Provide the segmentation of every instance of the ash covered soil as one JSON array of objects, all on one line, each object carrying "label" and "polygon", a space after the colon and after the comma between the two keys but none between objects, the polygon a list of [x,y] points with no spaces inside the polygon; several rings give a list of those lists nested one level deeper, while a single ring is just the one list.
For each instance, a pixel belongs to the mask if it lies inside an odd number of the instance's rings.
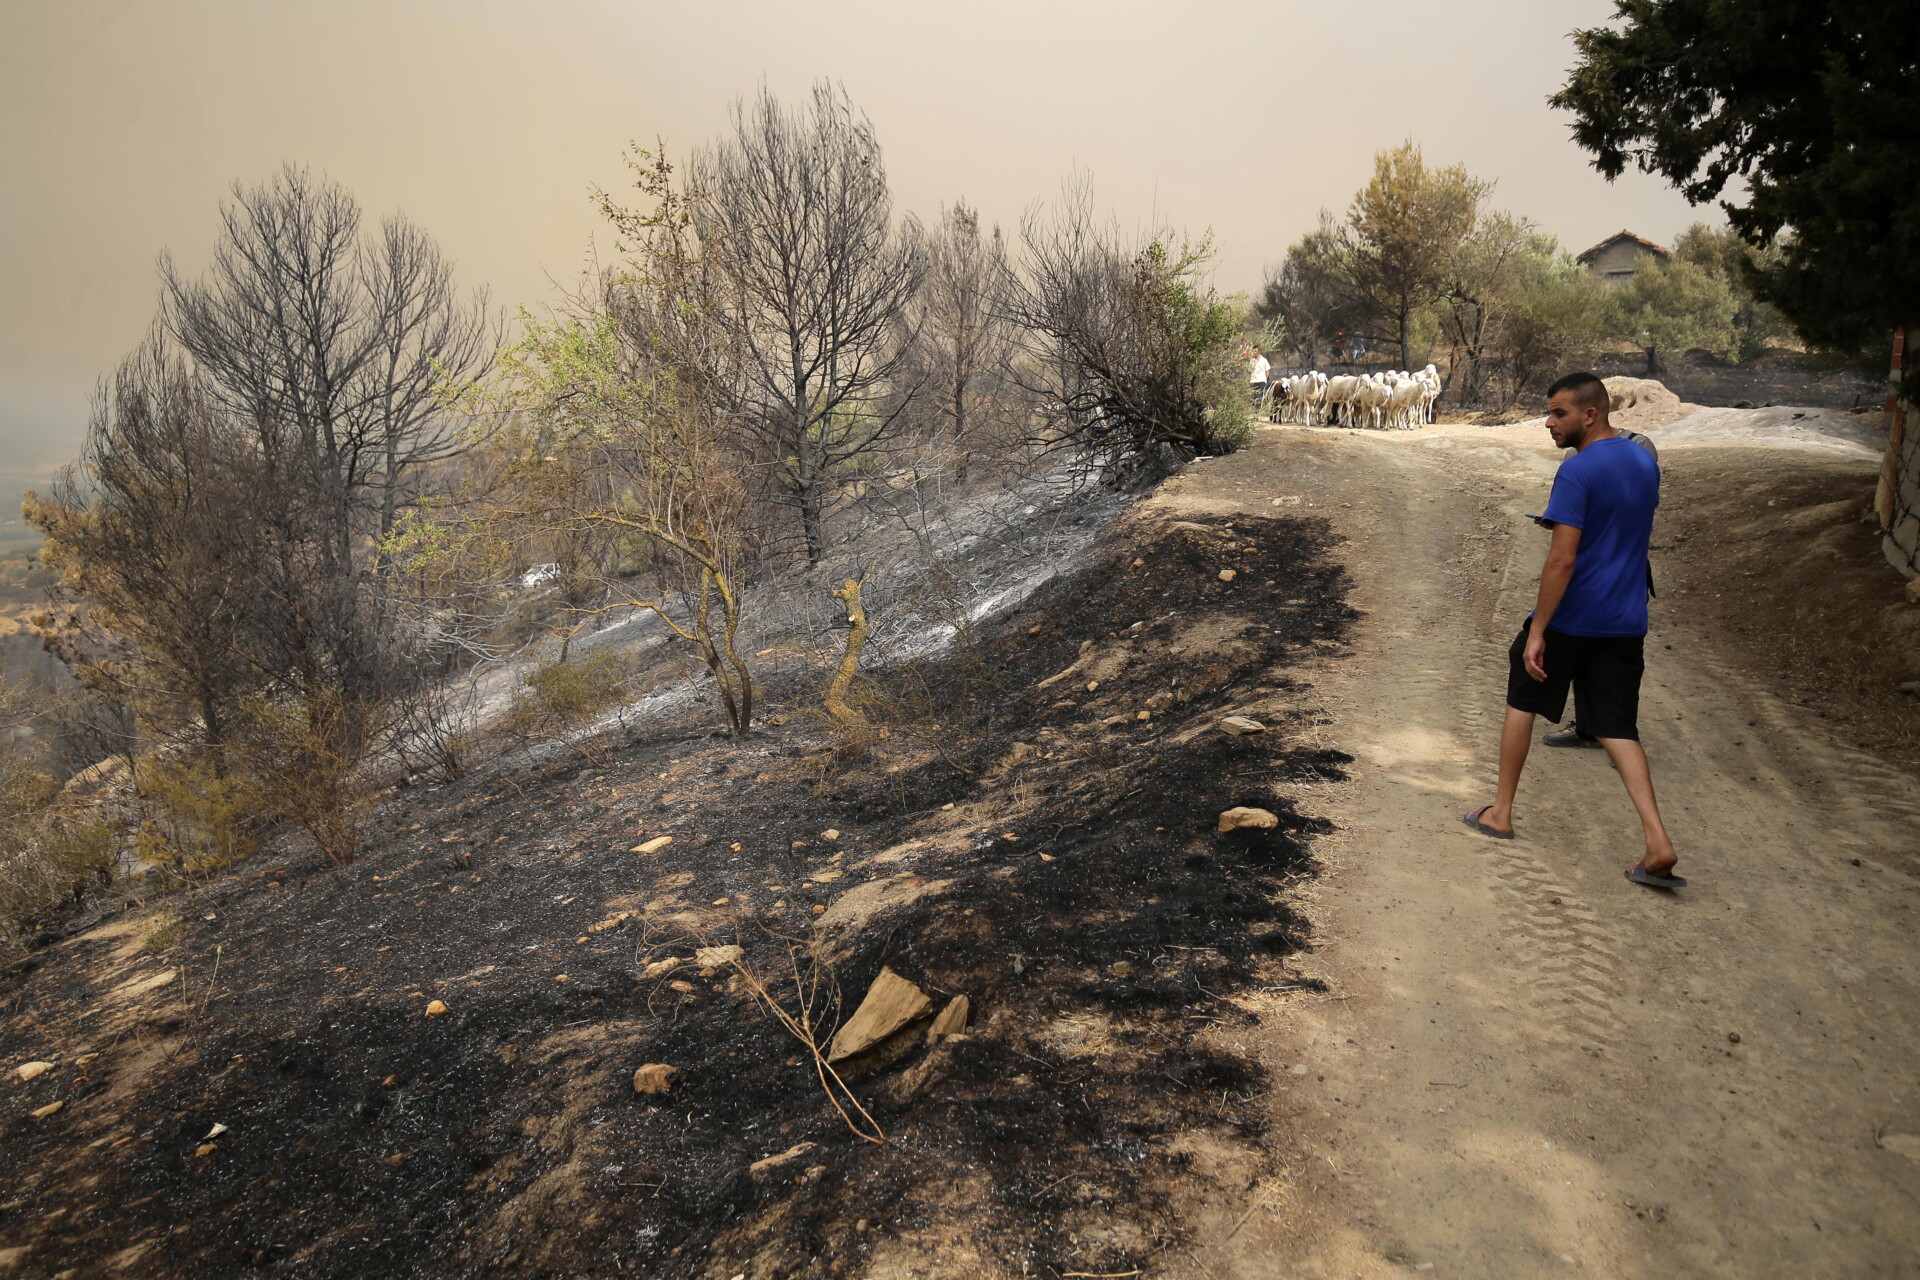
[{"label": "ash covered soil", "polygon": [[[1327,525],[1312,517],[1174,521],[1129,516],[1109,530],[1084,561],[893,692],[937,709],[941,741],[901,731],[849,763],[804,713],[735,744],[694,718],[654,724],[585,758],[388,795],[361,860],[348,870],[284,849],[32,954],[0,977],[0,1050],[7,1109],[0,1151],[0,1260],[19,1276],[784,1276],[1127,1273],[1185,1253],[1182,1204],[1209,1193],[1190,1156],[1196,1141],[1257,1153],[1287,1140],[1271,1129],[1262,1071],[1209,1033],[1249,1023],[1248,993],[1314,987],[1293,962],[1308,940],[1288,896],[1314,869],[1311,839],[1329,825],[1288,802],[1290,784],[1339,777],[1349,758],[1320,744],[1306,665],[1342,653],[1353,614]],[[807,1048],[752,990],[757,980],[792,1014],[806,992],[822,1044],[885,967],[944,1002],[969,998],[967,1030],[929,1050],[922,1022],[849,1085],[885,1142],[859,1137],[823,1088]],[[1277,814],[1278,828],[1217,834],[1218,815],[1241,804]],[[636,1093],[633,1072],[651,1062],[679,1069],[667,1093]],[[1268,731],[1239,737],[1217,728],[1226,714],[1254,716]],[[703,966],[697,950],[730,944],[741,960]],[[145,941],[168,918],[179,922],[163,953]],[[790,1160],[754,1174],[753,1163],[810,1143]],[[55,1065],[27,1082],[13,1068],[30,1059]]]}]

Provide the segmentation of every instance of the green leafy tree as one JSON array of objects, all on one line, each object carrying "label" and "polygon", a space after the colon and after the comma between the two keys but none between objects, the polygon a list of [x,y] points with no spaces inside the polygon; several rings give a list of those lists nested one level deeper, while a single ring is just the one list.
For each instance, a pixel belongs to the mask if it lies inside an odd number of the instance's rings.
[{"label": "green leafy tree", "polygon": [[1542,252],[1550,253],[1550,242],[1536,235],[1532,223],[1504,212],[1491,212],[1477,219],[1471,231],[1461,239],[1447,265],[1436,311],[1444,337],[1451,347],[1457,372],[1451,392],[1462,403],[1481,403],[1486,398],[1496,352],[1504,338],[1509,319],[1523,303],[1540,265],[1537,260]]},{"label": "green leafy tree", "polygon": [[1737,355],[1739,345],[1733,322],[1738,303],[1724,276],[1714,270],[1679,258],[1663,265],[1649,256],[1641,259],[1631,280],[1614,293],[1615,332],[1645,353],[1647,377],[1660,374],[1662,354],[1701,348],[1730,359]]},{"label": "green leafy tree", "polygon": [[1780,250],[1756,275],[1756,293],[1779,307],[1809,342],[1854,352],[1882,347],[1889,329],[1920,319],[1920,154],[1911,133],[1920,111],[1920,24],[1881,4],[1842,0],[1819,4],[1734,4],[1721,0],[1615,0],[1616,24],[1576,31],[1578,60],[1553,104],[1575,115],[1574,136],[1603,175],[1616,178],[1630,164],[1670,180],[1694,204],[1717,200],[1743,241]]},{"label": "green leafy tree", "polygon": [[1608,287],[1547,236],[1537,236],[1526,262],[1518,298],[1504,320],[1500,339],[1489,360],[1494,370],[1486,399],[1498,407],[1507,407],[1524,397],[1537,397],[1556,375],[1591,364],[1594,353],[1611,337],[1614,299]]},{"label": "green leafy tree", "polygon": [[1674,256],[1719,273],[1727,282],[1736,302],[1734,321],[1741,360],[1759,357],[1771,344],[1791,337],[1794,329],[1777,307],[1755,295],[1752,282],[1779,259],[1778,248],[1755,249],[1730,228],[1716,228],[1698,221],[1681,233],[1674,243]]},{"label": "green leafy tree", "polygon": [[1356,196],[1349,213],[1345,237],[1348,277],[1353,293],[1377,326],[1373,338],[1397,343],[1403,368],[1413,364],[1412,343],[1421,314],[1441,297],[1450,264],[1475,227],[1490,185],[1471,176],[1461,164],[1430,169],[1417,145],[1410,141],[1375,156],[1375,174]]}]

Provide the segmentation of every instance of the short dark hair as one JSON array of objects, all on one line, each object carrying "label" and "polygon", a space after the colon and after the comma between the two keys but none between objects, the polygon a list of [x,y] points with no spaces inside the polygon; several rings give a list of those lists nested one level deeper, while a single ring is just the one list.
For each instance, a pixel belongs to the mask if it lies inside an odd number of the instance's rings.
[{"label": "short dark hair", "polygon": [[1604,382],[1594,373],[1587,371],[1578,371],[1562,376],[1550,385],[1546,394],[1548,399],[1562,392],[1572,392],[1575,403],[1584,408],[1596,408],[1604,415],[1610,410],[1610,394]]}]

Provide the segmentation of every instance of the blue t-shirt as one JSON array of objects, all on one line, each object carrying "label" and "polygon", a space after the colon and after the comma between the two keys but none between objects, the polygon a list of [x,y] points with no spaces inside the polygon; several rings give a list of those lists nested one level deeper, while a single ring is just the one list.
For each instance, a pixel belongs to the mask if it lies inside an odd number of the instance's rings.
[{"label": "blue t-shirt", "polygon": [[1648,630],[1649,542],[1659,495],[1660,470],[1649,451],[1620,436],[1596,441],[1561,464],[1543,518],[1583,530],[1570,582],[1549,626],[1563,634],[1592,637],[1643,637]]}]

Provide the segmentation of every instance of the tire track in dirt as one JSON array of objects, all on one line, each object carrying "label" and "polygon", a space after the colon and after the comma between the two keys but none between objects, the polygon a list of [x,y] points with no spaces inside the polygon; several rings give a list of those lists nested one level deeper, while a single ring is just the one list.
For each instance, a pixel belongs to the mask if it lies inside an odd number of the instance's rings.
[{"label": "tire track in dirt", "polygon": [[[1535,994],[1528,1003],[1557,1043],[1589,1051],[1617,1046],[1624,1028],[1612,1004],[1617,990],[1618,953],[1604,919],[1563,872],[1547,862],[1523,829],[1513,842],[1501,845],[1497,897],[1511,925],[1509,945]],[[1512,536],[1517,524],[1514,500],[1482,500],[1461,538],[1455,576],[1496,584],[1451,619],[1478,657],[1472,669],[1497,681],[1508,663],[1509,623],[1516,627],[1531,607],[1533,588],[1529,561],[1539,550],[1531,541]],[[1480,755],[1497,743],[1501,713],[1497,701],[1460,697],[1460,672],[1447,673],[1448,685],[1433,705],[1453,704],[1459,738]],[[1458,462],[1445,456],[1436,460],[1440,468],[1458,475]],[[1461,481],[1458,491],[1475,492]]]},{"label": "tire track in dirt", "polygon": [[[1222,1238],[1199,1252],[1210,1275],[1389,1278],[1428,1261],[1437,1274],[1498,1278],[1808,1277],[1905,1274],[1920,1251],[1920,1167],[1875,1142],[1879,1132],[1920,1134],[1920,1096],[1910,1064],[1920,1053],[1920,983],[1911,964],[1920,904],[1920,790],[1908,775],[1838,740],[1838,728],[1743,666],[1685,594],[1657,602],[1641,718],[1664,811],[1694,885],[1680,895],[1652,894],[1620,879],[1640,845],[1639,824],[1602,752],[1537,749],[1529,760],[1514,842],[1489,841],[1458,824],[1461,811],[1491,799],[1508,643],[1531,605],[1544,542],[1522,518],[1546,491],[1559,458],[1531,431],[1438,428],[1415,434],[1277,431],[1235,466],[1329,509],[1351,542],[1356,604],[1367,612],[1351,656],[1317,678],[1357,767],[1326,813],[1341,826],[1318,890],[1319,971],[1334,990],[1275,1019],[1269,1061],[1306,1070],[1278,1089],[1274,1114],[1299,1135],[1289,1174],[1303,1190],[1291,1232],[1269,1222],[1252,1200],[1223,1211]],[[1663,459],[1675,474],[1704,463],[1679,446]]]}]

